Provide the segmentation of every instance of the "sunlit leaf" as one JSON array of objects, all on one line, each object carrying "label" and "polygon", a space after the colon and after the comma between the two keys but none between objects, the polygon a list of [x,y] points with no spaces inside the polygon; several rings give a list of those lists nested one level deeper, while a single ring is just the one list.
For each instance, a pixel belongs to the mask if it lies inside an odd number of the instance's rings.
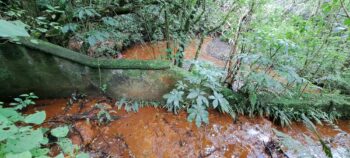
[{"label": "sunlit leaf", "polygon": [[68,126],[60,126],[62,127],[57,127],[51,130],[51,134],[56,137],[59,138],[61,138],[67,136],[67,135],[69,131],[69,130]]},{"label": "sunlit leaf", "polygon": [[33,114],[31,114],[25,117],[24,120],[25,123],[31,123],[36,124],[38,125],[43,123],[46,117],[46,115],[45,111],[40,111],[42,112],[37,112]]},{"label": "sunlit leaf", "polygon": [[0,19],[0,37],[29,37],[29,35],[25,28],[25,24],[19,21],[16,22],[12,21],[8,21]]}]

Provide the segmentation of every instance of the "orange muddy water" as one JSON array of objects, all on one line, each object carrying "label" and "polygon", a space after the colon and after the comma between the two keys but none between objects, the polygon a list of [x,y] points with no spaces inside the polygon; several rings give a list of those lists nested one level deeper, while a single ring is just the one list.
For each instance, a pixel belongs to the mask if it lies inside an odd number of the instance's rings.
[{"label": "orange muddy water", "polygon": [[[165,59],[166,57],[166,42],[164,41],[162,42],[158,42],[152,43],[148,42],[143,44],[136,45],[130,48],[129,48],[122,52],[123,56],[123,58],[128,59],[137,59],[148,60],[161,59]],[[220,67],[224,67],[225,63],[224,61],[216,58],[210,55],[206,50],[206,49],[210,43],[213,39],[209,37],[204,40],[199,57],[199,60],[204,60],[209,61]],[[196,51],[198,47],[198,41],[193,39],[185,49],[185,59],[192,60],[194,59]],[[174,48],[172,52],[177,52]]]},{"label": "orange muddy water", "polygon": [[[277,129],[287,134],[300,141],[304,140],[303,134],[316,138],[301,124],[295,123],[289,128],[283,128],[275,125],[270,121],[264,118],[249,118],[241,116],[237,121],[233,121],[229,116],[221,114],[215,111],[210,111],[209,119],[210,123],[199,128],[186,120],[187,115],[184,111],[177,115],[160,108],[148,107],[141,108],[137,113],[118,110],[113,101],[102,98],[91,98],[78,101],[71,106],[67,106],[67,99],[42,100],[37,101],[37,105],[28,110],[27,112],[46,110],[47,118],[44,124],[45,127],[56,127],[63,124],[71,125],[69,137],[72,139],[73,143],[79,145],[83,151],[89,152],[91,157],[120,157],[155,158],[179,158],[220,157],[237,158],[256,157],[260,158],[275,157],[284,157],[282,152],[276,152],[272,154],[268,152],[269,146],[274,146],[277,139],[272,129]],[[338,126],[344,131],[338,131],[328,126],[317,126],[320,133],[324,138],[332,142],[331,147],[335,150],[339,147],[349,147],[350,140],[349,135],[345,132],[350,132],[349,125],[350,121],[339,121]],[[102,106],[115,120],[105,124],[100,123],[94,119],[100,110],[93,110],[96,104]],[[315,153],[315,155],[322,154],[322,150],[320,146],[310,146]],[[55,150],[51,150],[51,156],[56,155]]]}]

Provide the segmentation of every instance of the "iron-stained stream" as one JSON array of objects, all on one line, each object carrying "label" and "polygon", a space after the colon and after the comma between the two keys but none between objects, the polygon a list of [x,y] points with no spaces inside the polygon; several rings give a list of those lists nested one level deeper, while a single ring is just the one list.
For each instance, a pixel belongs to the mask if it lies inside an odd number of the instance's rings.
[{"label": "iron-stained stream", "polygon": [[[55,127],[63,124],[67,124],[71,125],[69,137],[72,139],[73,143],[82,147],[81,149],[89,152],[92,157],[124,157],[171,158],[176,157],[180,158],[189,157],[236,157],[257,157],[261,158],[268,157],[295,157],[299,154],[285,146],[280,146],[280,139],[278,139],[273,131],[275,129],[286,133],[295,139],[303,143],[305,150],[316,157],[325,157],[321,147],[313,134],[301,123],[294,123],[289,127],[282,127],[275,125],[267,119],[258,117],[254,118],[248,118],[241,115],[237,121],[233,121],[229,116],[221,114],[215,111],[210,111],[209,119],[210,123],[199,128],[186,120],[187,115],[184,111],[176,115],[161,108],[148,107],[142,108],[137,113],[117,109],[113,102],[103,98],[92,98],[79,102],[84,104],[75,103],[67,109],[67,99],[38,100],[36,105],[26,111],[28,113],[42,110],[46,111],[47,117],[46,121],[43,126],[48,127]],[[325,125],[317,127],[323,139],[330,143],[334,157],[340,157],[345,155],[346,149],[350,149],[350,144],[349,127],[350,121],[339,121],[338,124],[340,130],[336,130],[329,126]],[[112,116],[116,116],[115,120],[107,124],[101,124],[93,119],[100,110],[91,110],[97,103],[103,106]],[[310,145],[304,135],[311,137],[314,144]],[[50,153],[53,157],[58,152],[53,147]],[[86,118],[78,118],[85,114]],[[283,150],[277,150],[281,147]]]}]

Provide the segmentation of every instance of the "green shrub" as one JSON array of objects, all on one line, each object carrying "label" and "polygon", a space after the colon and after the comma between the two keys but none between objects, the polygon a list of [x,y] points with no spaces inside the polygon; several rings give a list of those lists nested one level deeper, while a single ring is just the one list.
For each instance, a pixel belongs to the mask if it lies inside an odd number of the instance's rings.
[{"label": "green shrub", "polygon": [[178,81],[175,88],[169,93],[163,96],[166,101],[165,107],[176,114],[179,110],[186,109],[188,116],[188,121],[194,121],[199,128],[203,122],[207,124],[209,123],[208,114],[208,108],[216,109],[224,113],[227,113],[234,117],[236,116],[232,108],[227,100],[221,92],[224,88],[220,82],[220,78],[223,74],[223,71],[219,70],[208,63],[198,62],[194,62],[193,76],[188,76],[182,81]]}]

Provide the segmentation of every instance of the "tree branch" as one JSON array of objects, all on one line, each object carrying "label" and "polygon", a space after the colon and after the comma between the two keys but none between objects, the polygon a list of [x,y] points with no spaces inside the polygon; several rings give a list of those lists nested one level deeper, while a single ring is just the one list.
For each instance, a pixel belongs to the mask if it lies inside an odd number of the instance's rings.
[{"label": "tree branch", "polygon": [[350,18],[350,14],[346,8],[344,4],[343,0],[340,0],[341,5],[344,11],[348,18]]}]

